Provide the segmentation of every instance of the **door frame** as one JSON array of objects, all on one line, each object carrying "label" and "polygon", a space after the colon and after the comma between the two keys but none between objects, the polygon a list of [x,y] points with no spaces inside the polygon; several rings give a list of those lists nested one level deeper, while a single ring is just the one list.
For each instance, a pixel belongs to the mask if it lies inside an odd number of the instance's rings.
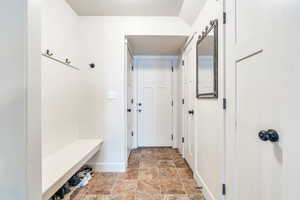
[{"label": "door frame", "polygon": [[[128,152],[128,115],[127,111],[128,103],[128,69],[127,56],[128,51],[131,56],[133,61],[133,66],[135,70],[135,60],[131,46],[127,39],[127,36],[125,36],[124,41],[124,107],[124,117],[125,121],[124,126],[124,139],[123,144],[124,142],[124,157],[125,169],[127,168],[128,164],[128,155],[130,155],[130,152]],[[132,149],[137,148],[137,142],[136,144],[137,138],[137,123],[136,102],[136,89],[134,86],[134,91],[133,95],[134,103],[132,112],[134,116],[133,115],[134,120],[133,125],[133,132],[134,132],[132,144]],[[133,71],[134,81],[134,85],[136,85],[136,70]]]}]

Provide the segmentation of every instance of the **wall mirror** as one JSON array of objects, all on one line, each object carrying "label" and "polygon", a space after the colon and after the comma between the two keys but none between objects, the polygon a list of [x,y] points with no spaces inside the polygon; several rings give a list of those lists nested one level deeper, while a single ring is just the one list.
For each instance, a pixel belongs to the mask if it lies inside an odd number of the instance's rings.
[{"label": "wall mirror", "polygon": [[218,20],[214,20],[210,22],[210,26],[207,26],[206,28],[199,37],[197,43],[196,51],[197,55],[197,67],[196,71],[197,76],[196,80],[197,80],[196,84],[197,90],[197,98],[218,98]]}]

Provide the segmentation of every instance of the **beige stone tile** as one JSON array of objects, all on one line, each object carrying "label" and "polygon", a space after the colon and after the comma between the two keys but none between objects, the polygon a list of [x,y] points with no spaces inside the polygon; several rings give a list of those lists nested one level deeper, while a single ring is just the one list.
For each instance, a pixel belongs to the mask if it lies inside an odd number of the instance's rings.
[{"label": "beige stone tile", "polygon": [[189,195],[189,199],[192,200],[205,200],[205,199],[202,193],[200,194],[195,194]]},{"label": "beige stone tile", "polygon": [[135,200],[164,200],[162,195],[160,194],[154,194],[140,193],[138,192],[135,197]]},{"label": "beige stone tile", "polygon": [[176,167],[174,161],[172,160],[159,160],[158,163],[158,167],[161,168],[175,168]]},{"label": "beige stone tile", "polygon": [[159,178],[162,179],[178,179],[178,176],[177,169],[175,168],[170,167],[172,168],[159,168]]},{"label": "beige stone tile", "polygon": [[160,160],[173,160],[173,158],[172,154],[166,153],[161,153],[157,154],[157,159]]},{"label": "beige stone tile", "polygon": [[85,200],[97,200],[97,195],[87,195],[82,199]]},{"label": "beige stone tile", "polygon": [[116,182],[114,186],[113,185],[112,194],[125,194],[129,195],[130,194],[134,194],[136,192],[137,186],[137,181],[135,180],[121,180],[117,182]]},{"label": "beige stone tile", "polygon": [[175,160],[174,163],[177,168],[189,168],[189,167],[186,162],[186,161],[182,159],[183,160]]},{"label": "beige stone tile", "polygon": [[94,179],[98,180],[96,181],[101,180],[109,180],[107,179],[111,180],[116,179],[119,177],[120,173],[116,173],[107,172],[103,173],[97,173],[94,175]]},{"label": "beige stone tile", "polygon": [[128,169],[136,169],[140,168],[140,161],[129,161],[128,164]]},{"label": "beige stone tile", "polygon": [[184,186],[186,193],[187,194],[194,194],[201,193],[201,191],[198,186],[195,180],[193,179],[186,179],[182,180],[182,182]]},{"label": "beige stone tile", "polygon": [[138,179],[140,180],[151,179],[157,179],[159,176],[159,170],[156,166],[155,168],[150,168],[140,169],[139,171],[139,175]]},{"label": "beige stone tile", "polygon": [[140,161],[157,161],[157,155],[152,153],[148,153],[150,154],[145,154],[141,156]]},{"label": "beige stone tile", "polygon": [[93,195],[98,195],[102,194],[103,195],[111,194],[111,191],[113,186],[117,181],[117,179],[103,178],[104,179],[99,179],[93,183],[91,182],[85,187],[86,189],[86,194]]},{"label": "beige stone tile", "polygon": [[176,169],[178,170],[179,177],[182,179],[193,179],[193,173],[191,169],[187,168],[180,168]]},{"label": "beige stone tile", "polygon": [[138,182],[138,186],[137,191],[138,193],[155,194],[160,194],[161,190],[160,192],[160,184],[159,180],[152,179],[154,180],[139,180]]},{"label": "beige stone tile", "polygon": [[157,161],[141,161],[140,166],[140,168],[153,168],[157,167]]},{"label": "beige stone tile", "polygon": [[188,195],[167,195],[165,198],[165,200],[190,200]]},{"label": "beige stone tile", "polygon": [[197,186],[196,182],[194,181],[192,172],[180,154],[177,149],[167,148],[139,148],[132,152],[129,159],[128,171],[125,173],[96,173],[90,183],[79,192],[73,195],[71,200],[204,200],[203,195]]},{"label": "beige stone tile", "polygon": [[87,188],[85,187],[86,188],[81,188],[76,190],[71,194],[69,199],[72,200],[82,200],[86,194],[87,192]]},{"label": "beige stone tile", "polygon": [[119,179],[124,180],[136,180],[138,179],[139,169],[128,169],[127,172],[121,174]]},{"label": "beige stone tile", "polygon": [[127,194],[114,194],[114,195],[98,196],[97,195],[97,200],[135,200],[135,195]]},{"label": "beige stone tile", "polygon": [[160,181],[161,189],[161,193],[164,194],[185,194],[185,191],[182,183],[179,181],[175,179],[161,179]]}]

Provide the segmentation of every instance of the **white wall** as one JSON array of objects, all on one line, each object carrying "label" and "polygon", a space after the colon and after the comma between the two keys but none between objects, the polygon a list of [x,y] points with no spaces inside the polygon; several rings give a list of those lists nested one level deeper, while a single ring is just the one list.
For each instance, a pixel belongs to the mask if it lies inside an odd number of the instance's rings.
[{"label": "white wall", "polygon": [[189,24],[192,25],[198,17],[199,13],[204,6],[207,0],[184,0],[182,6],[179,16]]},{"label": "white wall", "polygon": [[100,154],[94,158],[93,162],[100,170],[124,170],[124,162],[126,157],[125,130],[126,132],[125,115],[125,73],[124,56],[126,52],[124,52],[124,43],[125,35],[186,35],[190,34],[190,27],[179,18],[171,17],[80,17],[80,30],[83,41],[81,47],[84,51],[84,63],[95,62],[96,68],[89,72],[88,83],[89,98],[86,103],[88,106],[88,113],[86,123],[81,126],[81,137],[98,137],[103,135],[104,143]]},{"label": "white wall", "polygon": [[[44,57],[42,57],[42,133],[43,155],[44,157],[62,148],[78,139],[81,107],[85,107],[81,103],[84,97],[80,82],[83,75],[81,72]],[[69,58],[74,66],[81,68],[81,64],[79,44],[79,34],[78,17],[66,2],[62,0],[43,0],[42,19],[42,47],[41,51],[43,52],[47,49],[54,53],[54,57],[64,60],[65,58]]]},{"label": "white wall", "polygon": [[40,39],[39,35],[40,31],[39,22],[39,0],[22,1],[11,0],[3,2],[0,8],[0,26],[4,27],[1,31],[0,44],[0,56],[1,60],[0,77],[1,82],[0,95],[0,127],[1,131],[0,138],[0,176],[2,180],[0,184],[0,189],[1,199],[18,200],[39,200],[41,193],[41,183],[40,174],[41,170],[40,157],[40,113],[40,71],[39,58]]},{"label": "white wall", "polygon": [[[222,22],[222,1],[208,0],[195,21],[193,25],[193,31],[198,33],[196,37],[209,25],[210,20],[219,19],[219,72],[219,95],[218,99],[195,99],[195,133],[196,149],[195,164],[196,162],[195,171],[195,175],[198,182],[204,186],[204,191],[207,199],[219,199],[221,194],[222,174],[223,167],[222,158],[222,151],[224,155],[222,139],[223,141],[223,118],[222,99],[224,94],[223,73],[223,41],[222,33],[223,35]],[[196,46],[197,39],[192,41],[191,45]]]}]

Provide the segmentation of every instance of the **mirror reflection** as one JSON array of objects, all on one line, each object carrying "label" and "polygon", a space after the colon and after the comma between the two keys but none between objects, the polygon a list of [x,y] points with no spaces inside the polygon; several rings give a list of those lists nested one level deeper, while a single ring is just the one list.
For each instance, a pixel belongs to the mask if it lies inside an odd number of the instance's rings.
[{"label": "mirror reflection", "polygon": [[211,27],[207,27],[205,32],[203,32],[199,39],[197,43],[197,97],[199,98],[203,97],[204,98],[217,98],[218,94],[217,82],[218,56],[218,48],[217,41],[218,37],[217,26],[217,21],[211,21]]}]

